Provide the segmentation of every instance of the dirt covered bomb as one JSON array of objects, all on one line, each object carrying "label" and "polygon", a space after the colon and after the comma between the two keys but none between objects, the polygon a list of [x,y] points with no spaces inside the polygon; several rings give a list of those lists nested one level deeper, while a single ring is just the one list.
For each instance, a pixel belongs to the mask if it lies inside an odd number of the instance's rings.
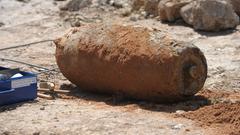
[{"label": "dirt covered bomb", "polygon": [[206,60],[202,52],[195,46],[190,43],[183,42],[175,40],[166,34],[156,30],[151,30],[143,27],[103,24],[91,24],[72,29],[61,38],[55,40],[56,48],[56,58],[58,66],[65,77],[84,90],[103,93],[118,94],[120,93],[125,96],[137,99],[146,100],[157,102],[173,102],[182,100],[197,93],[203,86],[207,77],[207,65]]}]

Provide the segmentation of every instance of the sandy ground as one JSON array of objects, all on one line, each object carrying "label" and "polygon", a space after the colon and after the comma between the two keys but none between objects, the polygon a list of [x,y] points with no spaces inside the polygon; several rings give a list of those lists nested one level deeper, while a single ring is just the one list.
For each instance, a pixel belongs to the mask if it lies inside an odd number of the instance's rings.
[{"label": "sandy ground", "polygon": [[[115,103],[114,97],[103,95],[98,95],[86,93],[79,91],[65,97],[60,96],[54,100],[47,100],[38,98],[36,101],[27,103],[14,105],[0,108],[0,134],[98,134],[156,134],[191,135],[205,135],[216,134],[222,126],[200,126],[197,121],[193,121],[182,117],[175,117],[176,112],[194,111],[203,106],[208,105],[211,98],[198,98],[183,102],[169,105],[165,105],[149,103],[142,101],[118,101]],[[187,26],[181,21],[170,24],[164,24],[156,19],[147,19],[131,21],[130,17],[120,17],[121,9],[115,9],[112,7],[99,8],[94,6],[75,13],[80,16],[81,24],[87,23],[98,22],[115,23],[136,25],[158,29],[170,34],[180,40],[192,42],[202,50],[207,58],[209,71],[207,80],[204,88],[218,93],[225,92],[240,92],[240,26],[235,30],[229,30],[217,33],[199,32],[194,31],[191,27]],[[60,12],[58,7],[65,3],[63,2],[33,0],[29,2],[21,2],[14,0],[0,0],[0,20],[4,25],[0,27],[0,49],[3,48],[38,41],[50,39],[55,39],[65,33],[71,26],[71,19],[66,18],[66,14],[73,14]],[[28,62],[46,67],[50,69],[57,68],[54,57],[55,47],[52,42],[45,42],[31,46],[3,51],[0,52],[0,58],[6,58]],[[52,72],[51,73],[39,75],[39,81],[50,81],[60,85],[64,83],[70,83],[59,72]],[[40,72],[40,69],[5,61],[0,61],[0,66],[13,67],[20,67],[24,70],[36,72]],[[221,97],[213,97],[215,101],[223,101]],[[234,101],[239,100],[237,97]]]}]

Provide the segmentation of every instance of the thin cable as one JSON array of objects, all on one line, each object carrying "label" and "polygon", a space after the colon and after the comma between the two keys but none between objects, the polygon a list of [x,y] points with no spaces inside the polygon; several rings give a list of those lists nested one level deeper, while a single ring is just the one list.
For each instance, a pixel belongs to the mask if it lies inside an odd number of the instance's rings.
[{"label": "thin cable", "polygon": [[59,73],[59,71],[55,71],[59,68],[54,68],[52,69],[41,71],[35,74],[38,74],[36,75],[47,73],[53,71]]},{"label": "thin cable", "polygon": [[20,61],[10,59],[4,58],[0,58],[1,61],[9,61],[22,64],[27,65],[32,67],[41,68],[39,69],[49,70],[49,69],[41,66],[28,63]]},{"label": "thin cable", "polygon": [[[45,73],[53,71],[56,72],[60,72],[55,70],[59,68],[57,68],[49,69],[41,66],[28,63],[16,60],[9,59],[5,58],[0,58],[1,61],[9,61],[22,64],[37,68],[44,69],[44,71],[41,71],[36,74],[40,74]],[[13,46],[5,48],[0,49],[0,51],[8,50],[10,49],[14,49],[22,47],[24,47],[32,45],[46,42],[51,42],[55,40],[53,40],[49,39],[51,40],[45,40],[34,42],[21,45]]]},{"label": "thin cable", "polygon": [[47,73],[53,71],[59,73],[59,71],[56,71],[58,68],[49,69],[38,65],[31,64],[24,62],[10,59],[2,58],[0,58],[0,60],[5,61],[9,61],[22,64],[27,65],[32,67],[41,68],[39,69],[44,69],[44,71],[41,71],[35,74],[40,74]]},{"label": "thin cable", "polygon": [[33,42],[25,44],[14,46],[3,48],[0,49],[0,51],[9,50],[10,49],[14,49],[22,47],[24,47],[32,45],[46,42],[51,42],[55,40],[48,39],[50,40],[45,40]]}]

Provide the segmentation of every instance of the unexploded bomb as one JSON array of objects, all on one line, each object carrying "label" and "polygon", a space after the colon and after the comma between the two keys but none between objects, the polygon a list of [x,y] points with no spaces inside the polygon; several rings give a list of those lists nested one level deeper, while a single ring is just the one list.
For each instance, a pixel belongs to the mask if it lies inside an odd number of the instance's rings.
[{"label": "unexploded bomb", "polygon": [[90,25],[86,25],[79,28],[75,28],[61,38],[55,40],[56,48],[56,57],[57,63],[63,75],[76,85],[85,90],[90,91],[115,94],[120,93],[128,97],[159,102],[169,102],[181,100],[188,96],[191,96],[197,93],[203,86],[207,76],[207,65],[206,60],[202,52],[195,46],[189,43],[177,41],[158,31],[150,30],[146,28],[130,26],[97,24],[92,24]]}]

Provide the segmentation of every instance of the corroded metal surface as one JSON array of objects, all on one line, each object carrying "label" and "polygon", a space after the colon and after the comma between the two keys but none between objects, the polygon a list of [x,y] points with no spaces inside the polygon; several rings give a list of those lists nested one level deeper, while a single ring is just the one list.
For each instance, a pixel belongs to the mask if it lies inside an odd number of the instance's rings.
[{"label": "corroded metal surface", "polygon": [[139,27],[115,25],[93,24],[95,25],[88,25],[73,29],[68,33],[55,41],[56,47],[56,58],[58,65],[64,76],[84,90],[105,93],[111,93],[113,94],[120,93],[133,98],[161,102],[168,102],[182,100],[187,96],[191,96],[197,93],[203,86],[207,76],[207,67],[206,60],[202,52],[196,47],[188,43],[177,41],[160,32]]}]

